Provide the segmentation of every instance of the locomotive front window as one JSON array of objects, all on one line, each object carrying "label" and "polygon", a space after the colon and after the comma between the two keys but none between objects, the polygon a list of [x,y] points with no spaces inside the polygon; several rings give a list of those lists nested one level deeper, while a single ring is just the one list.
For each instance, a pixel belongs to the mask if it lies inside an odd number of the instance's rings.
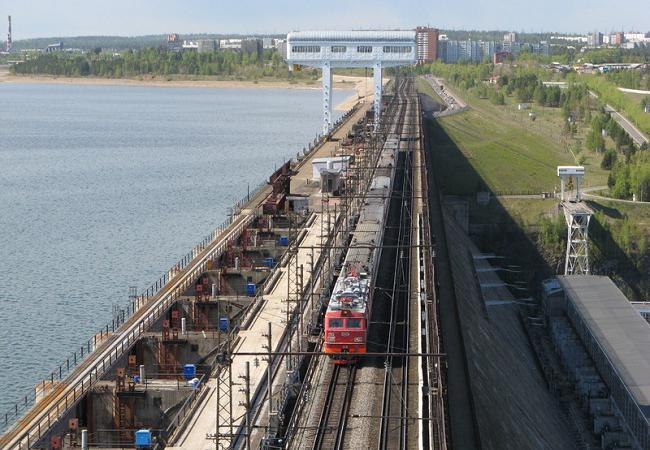
[{"label": "locomotive front window", "polygon": [[330,319],[329,322],[329,327],[332,328],[342,328],[343,326],[343,320],[341,319]]},{"label": "locomotive front window", "polygon": [[361,319],[347,319],[347,327],[350,328],[361,328]]}]

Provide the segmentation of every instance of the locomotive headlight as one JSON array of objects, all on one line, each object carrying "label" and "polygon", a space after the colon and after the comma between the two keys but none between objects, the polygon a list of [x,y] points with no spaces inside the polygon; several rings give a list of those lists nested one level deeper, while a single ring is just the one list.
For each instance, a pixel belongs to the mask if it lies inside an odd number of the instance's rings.
[{"label": "locomotive headlight", "polygon": [[358,336],[354,337],[354,342],[357,343],[362,343],[363,341],[363,337],[361,336]]}]

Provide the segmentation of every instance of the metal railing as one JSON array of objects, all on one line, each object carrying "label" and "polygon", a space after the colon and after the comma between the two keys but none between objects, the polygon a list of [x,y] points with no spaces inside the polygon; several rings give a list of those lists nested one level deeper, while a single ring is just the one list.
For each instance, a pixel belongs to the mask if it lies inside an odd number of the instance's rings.
[{"label": "metal railing", "polygon": [[[124,308],[120,309],[114,318],[89,339],[83,343],[37,385],[2,416],[0,416],[0,431],[8,433],[0,437],[0,446],[12,439],[10,426],[28,412],[37,402],[49,396],[60,395],[63,388],[57,384],[85,362],[89,354],[112,342],[116,331],[130,320],[144,306],[148,305],[168,283],[178,277],[179,281],[187,276],[181,284],[174,286],[154,308],[152,312],[139,321],[137,329],[129,332],[125,340],[122,332],[120,344],[114,348],[94,366],[87,370],[88,375],[78,380],[73,389],[42,414],[47,414],[45,418],[39,421],[36,431],[30,430],[23,434],[28,446],[36,442],[33,438],[40,439],[42,433],[56,421],[61,413],[65,411],[83,397],[93,382],[100,378],[121,355],[132,346],[139,337],[180,295],[206,268],[208,260],[216,255],[225,252],[227,241],[239,235],[242,229],[252,221],[252,216],[246,216],[243,222],[221,239],[222,243],[202,258],[200,264],[188,274],[184,273],[190,263],[233,224],[235,217],[249,201],[270,185],[264,180],[233,204],[231,215],[184,255],[168,270],[139,295],[131,298]],[[337,121],[331,133],[337,131],[345,121],[359,107],[356,105]],[[320,147],[323,143],[318,134],[307,154],[311,153]],[[41,429],[45,423],[47,428]]]},{"label": "metal railing", "polygon": [[57,381],[61,381],[75,368],[95,349],[117,330],[143,306],[148,304],[149,300],[156,296],[165,285],[176,275],[182,272],[194,258],[204,250],[224,232],[233,223],[233,217],[241,211],[242,207],[258,194],[267,186],[267,182],[262,182],[235,203],[233,207],[233,213],[198,243],[192,247],[191,251],[181,257],[167,272],[162,275],[138,296],[132,298],[126,306],[119,310],[118,314],[92,337],[82,344],[45,378],[2,416],[0,416],[0,431],[6,431],[11,423],[17,420],[35,404],[37,399]]},{"label": "metal railing", "polygon": [[[43,402],[48,397],[57,403],[46,410],[32,411],[33,415],[29,420],[34,420],[37,416],[41,416],[36,425],[21,433],[20,442],[35,443],[46,429],[59,418],[60,414],[76,403],[97,379],[99,379],[114,362],[139,339],[140,335],[146,331],[206,269],[208,260],[226,251],[228,242],[240,235],[244,227],[251,223],[254,217],[255,216],[241,216],[233,221],[232,215],[225,223],[231,225],[238,220],[237,225],[221,238],[220,242],[204,254],[190,267],[190,263],[194,258],[187,256],[180,261],[181,269],[172,275],[166,274],[159,280],[169,280],[176,283],[167,287],[167,291],[155,298],[165,284],[160,281],[153,285],[158,287],[148,289],[144,296],[140,296],[131,303],[131,308],[121,316],[119,320],[115,320],[101,332],[98,341],[96,336],[80,348],[80,355],[86,350],[95,350],[104,352],[91,368],[83,368],[77,379],[71,381],[67,388],[68,392],[61,398],[66,388],[63,384],[55,384],[55,381],[63,380],[65,374],[69,374],[75,365],[61,365],[58,371],[51,374],[50,382],[42,382]],[[116,335],[111,333],[134,318],[144,305],[148,305],[148,311],[142,313],[141,317],[134,319],[132,324],[118,336],[120,341],[114,339]],[[29,401],[26,406],[16,407],[11,413],[11,417],[20,418],[20,412],[29,410]],[[10,431],[0,439],[0,444],[8,443],[16,438]],[[33,405],[39,398],[36,388],[30,396]],[[81,359],[77,357],[76,366],[80,367]],[[9,412],[4,420],[9,424]],[[88,351],[86,351],[83,359],[87,359]],[[187,255],[194,255],[195,249]],[[51,388],[46,392],[47,384]]]}]

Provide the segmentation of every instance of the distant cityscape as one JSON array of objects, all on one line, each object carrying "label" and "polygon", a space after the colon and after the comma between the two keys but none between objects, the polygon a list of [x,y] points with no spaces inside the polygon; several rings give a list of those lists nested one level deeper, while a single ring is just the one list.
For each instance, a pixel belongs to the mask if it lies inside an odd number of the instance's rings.
[{"label": "distant cityscape", "polygon": [[[477,62],[490,61],[496,64],[515,59],[523,53],[542,55],[551,55],[553,47],[573,48],[582,52],[598,48],[620,48],[625,49],[650,48],[650,32],[640,32],[636,31],[626,32],[620,31],[607,34],[597,31],[584,35],[557,35],[546,33],[549,38],[545,40],[530,41],[530,36],[524,41],[520,40],[520,34],[516,32],[504,32],[502,39],[471,39],[469,31],[467,39],[450,39],[447,34],[436,28],[425,26],[416,27],[417,59],[418,65],[439,61],[444,63]],[[286,40],[281,37],[263,37],[257,36],[245,37],[203,38],[183,39],[180,34],[171,33],[166,36],[166,41],[155,44],[164,46],[172,51],[186,51],[209,52],[217,50],[230,50],[248,53],[261,52],[270,49],[275,49],[286,58]],[[23,53],[38,52],[84,52],[86,49],[65,46],[63,41],[56,41],[37,48],[23,48],[19,51]],[[11,16],[8,16],[8,32],[2,54],[18,53],[12,34]],[[494,38],[494,32],[474,32],[474,34],[489,34]],[[457,36],[460,32],[452,32]],[[110,47],[102,50],[112,50]]]}]

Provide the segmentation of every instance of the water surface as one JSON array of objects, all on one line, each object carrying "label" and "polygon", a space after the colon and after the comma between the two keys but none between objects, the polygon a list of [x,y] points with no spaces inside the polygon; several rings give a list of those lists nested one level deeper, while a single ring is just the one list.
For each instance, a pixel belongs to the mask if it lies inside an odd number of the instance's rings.
[{"label": "water surface", "polygon": [[[321,129],[321,94],[319,90],[174,88],[0,83],[0,328],[0,414],[4,412],[40,379],[47,375],[111,318],[113,305],[125,305],[129,286],[147,287],[195,244],[226,218],[227,208],[287,159],[297,154]],[[334,91],[335,105],[351,92]]]}]

